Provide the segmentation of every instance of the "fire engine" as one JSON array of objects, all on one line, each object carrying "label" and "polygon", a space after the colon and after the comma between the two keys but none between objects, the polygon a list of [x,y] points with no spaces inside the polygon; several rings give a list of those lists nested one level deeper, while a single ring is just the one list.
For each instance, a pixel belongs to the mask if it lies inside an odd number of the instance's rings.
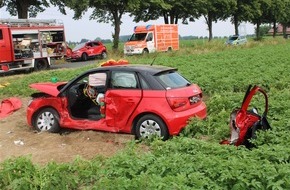
[{"label": "fire engine", "polygon": [[65,56],[67,47],[65,41],[65,37],[64,26],[62,22],[58,20],[52,19],[0,19],[0,73],[2,72],[22,70],[36,70],[36,71],[48,69],[51,64],[53,59],[59,59]]}]

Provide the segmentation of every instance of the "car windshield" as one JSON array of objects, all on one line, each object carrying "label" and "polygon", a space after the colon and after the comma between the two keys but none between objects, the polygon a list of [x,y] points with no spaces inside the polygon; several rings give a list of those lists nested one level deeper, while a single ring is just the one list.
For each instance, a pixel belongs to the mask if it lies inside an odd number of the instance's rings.
[{"label": "car windshield", "polygon": [[163,73],[159,75],[156,76],[157,78],[166,89],[178,88],[187,86],[191,84],[191,83],[179,74],[176,72],[166,72],[168,73]]},{"label": "car windshield", "polygon": [[230,40],[237,40],[238,38],[238,36],[233,36],[228,39]]},{"label": "car windshield", "polygon": [[143,41],[145,38],[147,34],[148,33],[136,33],[132,35],[129,41]]},{"label": "car windshield", "polygon": [[84,47],[85,43],[80,43],[82,44],[78,44],[75,48],[74,46],[73,51],[79,50],[80,48]]}]

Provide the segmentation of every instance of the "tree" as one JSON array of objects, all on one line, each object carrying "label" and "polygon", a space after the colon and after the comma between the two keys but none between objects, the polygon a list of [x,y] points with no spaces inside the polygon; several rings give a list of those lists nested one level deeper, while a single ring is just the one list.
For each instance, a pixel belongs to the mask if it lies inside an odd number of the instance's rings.
[{"label": "tree", "polygon": [[236,0],[236,7],[233,7],[233,13],[231,18],[231,22],[234,24],[235,32],[236,35],[239,35],[239,27],[240,23],[249,19],[249,15],[248,12],[251,8],[250,4],[249,6],[251,0]]},{"label": "tree", "polygon": [[265,10],[265,22],[268,23],[273,23],[273,37],[275,37],[277,32],[276,27],[277,29],[277,24],[279,20],[283,20],[283,18],[287,18],[288,14],[289,16],[289,11],[287,14],[287,2],[289,7],[289,0],[271,0],[269,6],[267,10]]},{"label": "tree", "polygon": [[256,25],[256,39],[259,40],[261,39],[260,32],[260,28],[261,24],[266,22],[267,20],[267,14],[269,9],[271,5],[271,0],[252,0],[250,3],[251,9],[249,9],[249,21],[254,24]]},{"label": "tree", "polygon": [[58,6],[60,11],[65,14],[64,5],[60,1],[56,0],[49,0],[51,1],[45,0],[2,0],[0,3],[0,7],[6,7],[6,9],[9,13],[10,15],[14,16],[18,16],[19,19],[26,19],[29,17],[36,17],[38,12],[43,12],[46,8],[50,6],[50,4],[51,2],[51,5]]},{"label": "tree", "polygon": [[286,38],[287,38],[286,30],[288,26],[289,28],[290,26],[290,0],[285,0],[284,3],[284,5],[280,11],[279,18],[278,17],[278,22],[280,22],[282,24],[283,28],[283,37]]},{"label": "tree", "polygon": [[207,27],[208,25],[209,35],[209,41],[211,41],[213,37],[212,28],[212,24],[213,22],[217,22],[219,20],[224,20],[229,17],[232,13],[233,11],[233,7],[236,7],[236,1],[234,0],[218,0],[214,1],[210,0],[200,0],[199,3],[199,11],[204,17],[206,21]]},{"label": "tree", "polygon": [[[163,12],[168,10],[172,7],[171,6],[163,1],[163,0],[158,1],[147,0],[143,0],[142,2],[141,0],[139,7],[131,11],[130,16],[134,16],[134,20],[132,21],[138,22],[142,21],[146,22],[150,20],[156,20],[159,18],[164,16]],[[168,24],[168,16],[165,16],[164,19],[164,23],[167,24]]]},{"label": "tree", "polygon": [[68,1],[68,0],[64,3],[75,12],[74,17],[74,19],[80,19],[85,12],[90,8],[94,9],[93,10],[92,14],[90,15],[90,19],[93,19],[101,23],[107,23],[111,22],[114,27],[114,33],[112,34],[113,40],[113,49],[116,50],[118,49],[119,40],[120,32],[120,26],[122,23],[121,19],[123,15],[131,10],[136,9],[139,5],[139,0],[76,0]]},{"label": "tree", "polygon": [[155,20],[161,17],[163,17],[165,25],[166,24],[178,24],[178,20],[181,19],[185,20],[187,17],[196,18],[197,16],[196,0],[173,0],[169,1],[159,0],[142,0],[139,7],[131,12],[131,16],[134,16],[134,21],[137,22],[142,21],[146,22],[150,20]]}]

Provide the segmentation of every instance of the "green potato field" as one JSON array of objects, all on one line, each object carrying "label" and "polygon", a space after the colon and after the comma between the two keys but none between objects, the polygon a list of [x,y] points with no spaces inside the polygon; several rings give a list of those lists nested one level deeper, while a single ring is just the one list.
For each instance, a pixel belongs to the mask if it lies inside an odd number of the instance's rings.
[{"label": "green potato field", "polygon": [[[187,127],[180,135],[165,141],[157,139],[138,142],[134,141],[130,142],[125,149],[112,157],[106,158],[97,155],[92,161],[76,158],[74,162],[61,164],[52,162],[42,166],[33,163],[29,157],[21,157],[4,161],[0,165],[0,189],[113,189],[167,189],[181,190],[190,189],[219,189],[224,190],[259,189],[290,189],[290,74],[290,40],[268,38],[261,42],[251,41],[243,46],[225,46],[223,41],[219,40],[210,42],[197,40],[180,41],[180,51],[157,53],[141,56],[122,57],[122,53],[110,52],[109,59],[128,59],[131,64],[150,64],[176,67],[180,73],[192,82],[197,84],[201,87],[208,111],[208,116],[206,120],[191,119]],[[269,99],[269,105],[268,120],[273,130],[259,132],[257,138],[253,142],[257,147],[250,150],[242,146],[238,147],[218,144],[222,140],[228,138],[230,134],[229,125],[229,118],[231,111],[235,108],[240,107],[245,93],[249,85],[258,85],[266,91]],[[11,83],[6,88],[0,89],[0,98],[12,96],[28,97],[33,91],[28,88],[28,84],[43,81],[50,81],[51,77],[56,77],[60,80],[68,80],[80,73],[99,64],[96,59],[96,65],[73,69],[63,69],[1,77],[0,80]],[[264,109],[264,98],[259,95],[251,102],[262,113]]]}]

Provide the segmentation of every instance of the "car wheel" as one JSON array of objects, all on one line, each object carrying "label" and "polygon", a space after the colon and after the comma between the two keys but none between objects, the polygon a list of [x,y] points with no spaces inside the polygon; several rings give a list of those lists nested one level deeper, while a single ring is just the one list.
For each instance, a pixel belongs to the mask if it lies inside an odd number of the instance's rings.
[{"label": "car wheel", "polygon": [[50,108],[45,108],[41,110],[40,110],[34,118],[33,124],[34,128],[38,131],[57,132],[60,130],[59,121],[59,116],[58,112],[54,109]]},{"label": "car wheel", "polygon": [[142,54],[145,55],[143,54],[148,54],[149,53],[148,49],[143,49]]},{"label": "car wheel", "polygon": [[85,53],[82,54],[82,59],[83,61],[87,61],[88,59],[88,55]]},{"label": "car wheel", "polygon": [[102,59],[106,59],[107,57],[107,53],[106,52],[102,52],[101,57]]},{"label": "car wheel", "polygon": [[166,140],[169,138],[169,134],[166,126],[164,122],[158,117],[154,115],[150,114],[144,116],[139,119],[136,125],[136,129],[135,134],[137,139],[144,138],[150,138],[155,136],[160,137],[163,139],[161,140]]},{"label": "car wheel", "polygon": [[49,68],[49,67],[48,63],[46,59],[38,59],[40,60],[35,60],[34,70],[37,71],[45,70]]}]

